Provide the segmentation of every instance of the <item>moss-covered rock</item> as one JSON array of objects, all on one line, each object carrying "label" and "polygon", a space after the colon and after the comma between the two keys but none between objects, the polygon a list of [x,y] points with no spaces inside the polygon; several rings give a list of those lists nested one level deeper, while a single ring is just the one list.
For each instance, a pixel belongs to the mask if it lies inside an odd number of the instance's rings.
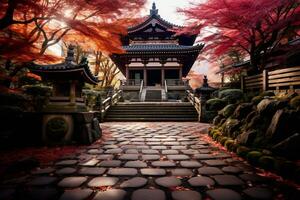
[{"label": "moss-covered rock", "polygon": [[253,109],[253,104],[251,103],[241,103],[241,105],[240,103],[236,109],[235,108],[234,115],[233,113],[234,118],[242,120],[240,119],[242,119],[246,117]]},{"label": "moss-covered rock", "polygon": [[279,142],[287,138],[295,133],[300,133],[300,127],[298,123],[299,123],[300,119],[300,113],[299,111],[291,110],[286,110],[280,109],[282,110],[278,110],[272,118],[272,120],[268,128],[266,133],[266,137],[271,141],[275,143],[275,142]]},{"label": "moss-covered rock", "polygon": [[270,97],[275,96],[274,92],[272,91],[265,91],[261,93],[260,96],[265,97]]},{"label": "moss-covered rock", "polygon": [[228,150],[229,150],[234,143],[234,140],[230,139],[227,139],[224,145]]},{"label": "moss-covered rock", "polygon": [[218,111],[225,107],[226,105],[226,101],[222,99],[215,98],[213,99],[209,99],[206,103],[207,110],[214,111]]},{"label": "moss-covered rock", "polygon": [[221,115],[217,115],[213,120],[213,125],[218,126],[223,118],[225,118]]},{"label": "moss-covered rock", "polygon": [[227,119],[225,123],[223,125],[223,131],[224,135],[229,136],[233,136],[233,133],[237,130],[239,129],[240,125],[240,121],[236,119],[229,119],[231,118]]},{"label": "moss-covered rock", "polygon": [[246,116],[245,121],[246,124],[249,124],[253,118],[257,115],[257,113],[255,110],[251,112]]},{"label": "moss-covered rock", "polygon": [[230,138],[226,137],[222,137],[219,141],[224,147],[225,143],[225,142]]},{"label": "moss-covered rock", "polygon": [[212,138],[215,140],[217,140],[219,136],[223,135],[219,132],[216,132],[214,133]]},{"label": "moss-covered rock", "polygon": [[289,103],[292,108],[296,108],[295,109],[300,107],[300,96],[295,96],[297,97],[292,98]]},{"label": "moss-covered rock", "polygon": [[254,105],[258,105],[264,98],[263,96],[256,96],[252,98],[251,101]]},{"label": "moss-covered rock", "polygon": [[296,164],[294,162],[284,159],[276,159],[274,167],[277,172],[281,175],[287,177],[291,177],[293,176],[296,169]]},{"label": "moss-covered rock", "polygon": [[263,99],[257,106],[257,110],[259,114],[268,117],[273,116],[277,110],[282,109],[286,107],[287,107],[287,102],[283,101],[280,101],[272,99]]},{"label": "moss-covered rock", "polygon": [[275,168],[275,162],[276,162],[274,158],[275,157],[269,156],[261,156],[258,161],[259,163],[259,165],[261,168],[271,170]]},{"label": "moss-covered rock", "polygon": [[299,133],[295,133],[295,134],[281,141],[272,147],[272,149],[276,154],[291,158],[295,159],[299,159],[300,158],[299,154],[300,150],[300,135]]},{"label": "moss-covered rock", "polygon": [[237,149],[236,153],[240,156],[242,157],[246,157],[246,156],[250,150],[250,148],[243,146],[239,146]]},{"label": "moss-covered rock", "polygon": [[245,146],[250,146],[254,141],[256,137],[258,132],[256,131],[258,130],[249,130],[242,133],[243,134],[238,135],[236,139],[237,139],[237,143],[240,144],[247,145]]},{"label": "moss-covered rock", "polygon": [[237,106],[234,104],[230,104],[226,106],[219,112],[219,113],[226,118],[230,117],[234,112]]},{"label": "moss-covered rock", "polygon": [[227,102],[232,104],[242,101],[244,99],[244,95],[242,90],[238,89],[225,89],[227,90],[223,90],[219,92],[219,98],[226,100]]},{"label": "moss-covered rock", "polygon": [[254,165],[258,165],[260,157],[263,155],[261,152],[257,151],[251,151],[249,152],[248,152],[246,157],[249,163],[253,164]]}]

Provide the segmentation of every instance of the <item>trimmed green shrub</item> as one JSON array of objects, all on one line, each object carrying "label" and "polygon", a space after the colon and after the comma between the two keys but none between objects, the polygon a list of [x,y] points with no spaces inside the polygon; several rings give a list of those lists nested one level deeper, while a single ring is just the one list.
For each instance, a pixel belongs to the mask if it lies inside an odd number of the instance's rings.
[{"label": "trimmed green shrub", "polygon": [[223,99],[229,103],[233,104],[243,100],[244,99],[244,95],[242,90],[238,89],[225,89],[227,90],[220,91],[219,94],[219,98]]},{"label": "trimmed green shrub", "polygon": [[29,95],[36,96],[50,96],[52,92],[52,87],[40,85],[26,85],[22,87],[24,92],[25,93]]},{"label": "trimmed green shrub", "polygon": [[257,151],[252,151],[248,152],[246,157],[247,157],[248,162],[254,165],[258,165],[260,157],[262,157],[263,154],[261,152]]},{"label": "trimmed green shrub", "polygon": [[25,96],[20,94],[14,93],[0,93],[0,105],[17,106],[18,106],[22,107],[24,103],[26,100]]},{"label": "trimmed green shrub", "polygon": [[263,96],[256,96],[252,98],[251,101],[252,103],[256,105],[260,103],[264,98]]},{"label": "trimmed green shrub", "polygon": [[213,111],[218,111],[225,107],[226,105],[226,101],[221,99],[215,98],[213,99],[209,99],[206,103],[207,109]]},{"label": "trimmed green shrub", "polygon": [[263,156],[259,158],[259,166],[264,169],[268,169],[269,170],[274,169],[275,165],[275,161],[276,162],[274,158],[275,157],[269,156]]},{"label": "trimmed green shrub", "polygon": [[290,105],[292,108],[296,108],[300,107],[300,96],[297,96],[293,98],[290,100]]},{"label": "trimmed green shrub", "polygon": [[30,105],[35,111],[40,111],[47,105],[49,101],[49,97],[51,96],[52,91],[52,87],[40,85],[26,85],[22,87],[22,88],[25,94],[30,95],[31,98]]},{"label": "trimmed green shrub", "polygon": [[242,157],[246,157],[247,153],[251,150],[247,147],[243,146],[239,146],[237,149],[237,153],[236,151],[237,155],[238,155]]}]

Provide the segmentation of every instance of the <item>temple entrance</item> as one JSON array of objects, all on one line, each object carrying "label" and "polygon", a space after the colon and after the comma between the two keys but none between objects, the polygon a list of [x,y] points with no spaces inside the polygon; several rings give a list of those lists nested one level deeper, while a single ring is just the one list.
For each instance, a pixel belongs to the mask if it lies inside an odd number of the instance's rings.
[{"label": "temple entrance", "polygon": [[165,79],[180,79],[180,73],[178,69],[167,69],[169,70],[165,70]]},{"label": "temple entrance", "polygon": [[152,86],[161,85],[161,70],[147,70],[147,86]]}]

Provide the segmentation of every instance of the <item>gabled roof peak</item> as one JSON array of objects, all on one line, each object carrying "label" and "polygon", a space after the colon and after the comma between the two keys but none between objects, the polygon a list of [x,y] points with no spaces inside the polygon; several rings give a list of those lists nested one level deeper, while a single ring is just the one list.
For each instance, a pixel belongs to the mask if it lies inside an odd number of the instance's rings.
[{"label": "gabled roof peak", "polygon": [[150,15],[158,15],[158,9],[156,7],[155,1],[154,3],[153,1],[152,8],[150,11]]}]

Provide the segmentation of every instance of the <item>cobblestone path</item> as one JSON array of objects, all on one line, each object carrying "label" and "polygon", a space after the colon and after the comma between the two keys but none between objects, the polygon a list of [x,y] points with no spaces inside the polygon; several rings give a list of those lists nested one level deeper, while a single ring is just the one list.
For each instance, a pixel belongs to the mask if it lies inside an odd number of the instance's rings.
[{"label": "cobblestone path", "polygon": [[[102,140],[90,146],[80,149],[76,155],[72,155],[62,158],[52,165],[44,168],[34,170],[30,176],[5,183],[5,187],[1,189],[0,199],[8,199],[12,196],[22,199],[37,199],[44,200],[51,199],[74,200],[81,200],[85,199],[94,200],[162,200],[166,199],[183,200],[215,199],[220,200],[261,199],[286,199],[280,190],[280,184],[258,175],[255,169],[243,161],[227,152],[211,141],[207,135],[208,125],[196,123],[103,123],[102,125],[104,135]],[[20,181],[16,188],[16,180]]]}]

